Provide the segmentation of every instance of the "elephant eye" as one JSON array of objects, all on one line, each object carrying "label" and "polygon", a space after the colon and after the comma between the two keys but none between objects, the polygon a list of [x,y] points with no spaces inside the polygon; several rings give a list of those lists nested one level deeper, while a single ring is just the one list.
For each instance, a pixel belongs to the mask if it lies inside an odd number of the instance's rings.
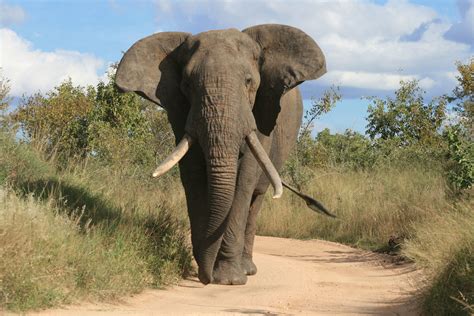
[{"label": "elephant eye", "polygon": [[250,75],[246,75],[245,80],[245,85],[248,87],[252,82],[252,77]]}]

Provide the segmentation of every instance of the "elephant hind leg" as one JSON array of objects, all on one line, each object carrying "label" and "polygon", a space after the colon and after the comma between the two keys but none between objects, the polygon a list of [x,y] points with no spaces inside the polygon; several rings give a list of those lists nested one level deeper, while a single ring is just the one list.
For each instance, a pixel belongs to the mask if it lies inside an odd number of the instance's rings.
[{"label": "elephant hind leg", "polygon": [[242,267],[245,271],[247,275],[255,275],[257,271],[257,268],[253,261],[253,248],[257,225],[257,216],[260,209],[262,205],[264,198],[264,193],[254,193],[251,203],[245,231],[245,239],[244,248],[242,256]]}]

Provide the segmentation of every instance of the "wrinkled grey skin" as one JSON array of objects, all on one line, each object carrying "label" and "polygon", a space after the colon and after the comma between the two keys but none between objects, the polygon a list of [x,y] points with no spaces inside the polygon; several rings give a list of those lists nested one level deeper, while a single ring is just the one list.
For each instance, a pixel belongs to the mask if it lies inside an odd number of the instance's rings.
[{"label": "wrinkled grey skin", "polygon": [[256,228],[256,217],[269,183],[243,139],[254,130],[277,170],[281,168],[296,140],[302,117],[302,100],[297,85],[306,80],[315,79],[326,73],[325,57],[317,44],[301,30],[283,25],[259,25],[240,31],[234,29],[211,31],[193,35],[187,33],[169,32],[155,34],[137,42],[126,52],[117,70],[116,83],[122,91],[134,91],[166,109],[177,143],[186,133],[196,140],[179,164],[182,183],[185,190],[192,237],[193,253],[199,267],[199,278],[202,283],[235,284],[246,284],[247,275],[254,275],[257,270],[252,260],[252,251]]}]

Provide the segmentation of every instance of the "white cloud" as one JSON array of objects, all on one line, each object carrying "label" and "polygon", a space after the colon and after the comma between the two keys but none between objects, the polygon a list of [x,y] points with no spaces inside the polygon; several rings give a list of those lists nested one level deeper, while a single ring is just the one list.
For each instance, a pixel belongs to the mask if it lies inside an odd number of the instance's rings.
[{"label": "white cloud", "polygon": [[5,4],[7,3],[0,2],[0,25],[8,25],[20,23],[24,21],[26,17],[26,15],[22,8],[19,6],[11,5]]},{"label": "white cloud", "polygon": [[157,18],[160,28],[169,30],[173,27],[180,31],[191,31],[198,32],[213,28],[235,27],[241,29],[257,24],[270,23],[288,24],[302,29],[316,40],[326,55],[328,71],[323,80],[328,84],[333,80],[341,82],[345,87],[370,89],[375,93],[398,87],[398,79],[418,78],[425,89],[431,89],[431,93],[438,94],[449,92],[453,87],[454,83],[447,74],[455,70],[454,61],[459,60],[466,60],[473,52],[468,44],[448,40],[443,35],[453,26],[450,22],[441,20],[441,16],[432,8],[411,3],[406,0],[390,0],[382,5],[364,0],[356,1],[344,0],[322,1],[307,0],[293,1],[276,0],[272,1],[259,0],[247,1],[236,0],[218,1],[207,0],[199,1],[183,1],[159,0],[157,7]]},{"label": "white cloud", "polygon": [[420,78],[416,76],[394,74],[388,73],[373,73],[349,71],[332,71],[322,78],[322,81],[329,84],[334,84],[340,86],[347,86],[362,89],[369,89],[376,87],[381,90],[394,90],[398,88],[401,80],[406,81],[416,79],[420,81],[420,86],[425,89],[431,88],[434,84],[434,80],[426,77],[424,78]]},{"label": "white cloud", "polygon": [[12,95],[19,96],[25,93],[29,94],[38,91],[46,92],[66,79],[71,78],[74,83],[81,85],[96,84],[100,79],[98,73],[105,63],[102,60],[92,55],[74,51],[60,50],[56,50],[52,52],[47,52],[35,49],[31,43],[20,37],[14,31],[4,28],[0,30],[0,65],[4,76],[10,80]]}]

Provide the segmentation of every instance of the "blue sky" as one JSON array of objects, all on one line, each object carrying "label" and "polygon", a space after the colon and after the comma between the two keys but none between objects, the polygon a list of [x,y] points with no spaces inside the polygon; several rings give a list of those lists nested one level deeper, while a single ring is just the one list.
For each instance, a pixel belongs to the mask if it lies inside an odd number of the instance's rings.
[{"label": "blue sky", "polygon": [[145,1],[40,0],[8,1],[0,0],[0,65],[3,75],[11,80],[12,95],[17,96],[50,89],[69,76],[78,85],[94,84],[103,78],[109,64],[120,59],[123,51],[127,50],[136,40],[153,33],[163,31],[182,31],[197,33],[210,29],[234,27],[240,29],[261,23],[278,23],[296,26],[311,35],[326,53],[328,73],[318,81],[301,84],[306,107],[310,104],[310,98],[319,96],[322,91],[332,85],[340,86],[344,98],[333,111],[322,117],[316,124],[316,131],[325,128],[340,132],[348,128],[363,132],[368,101],[359,99],[364,96],[384,96],[392,94],[400,80],[418,79],[429,97],[450,92],[456,83],[455,60],[466,61],[474,54],[474,0],[396,0],[386,1],[352,0],[315,1],[306,0],[284,1],[280,0],[226,1],[173,1],[167,0]]}]

